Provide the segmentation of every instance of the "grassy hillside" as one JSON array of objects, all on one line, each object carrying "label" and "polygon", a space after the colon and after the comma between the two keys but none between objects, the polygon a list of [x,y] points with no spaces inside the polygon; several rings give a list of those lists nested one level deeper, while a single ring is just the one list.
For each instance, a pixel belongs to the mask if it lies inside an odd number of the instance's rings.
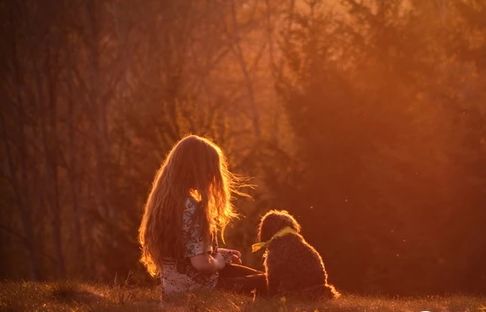
[{"label": "grassy hillside", "polygon": [[114,286],[74,283],[69,282],[63,283],[4,282],[3,282],[0,286],[0,311],[162,311],[276,311],[280,312],[293,311],[415,311],[486,311],[486,298],[461,296],[410,298],[383,298],[346,295],[337,300],[317,302],[300,302],[283,298],[271,299],[254,299],[222,292],[202,293],[185,295],[161,306],[159,302],[158,290],[145,288],[126,286]]}]

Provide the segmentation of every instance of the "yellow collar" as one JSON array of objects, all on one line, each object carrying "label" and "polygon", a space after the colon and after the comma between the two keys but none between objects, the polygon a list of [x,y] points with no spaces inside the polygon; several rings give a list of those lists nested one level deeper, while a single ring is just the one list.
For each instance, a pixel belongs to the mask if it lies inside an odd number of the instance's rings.
[{"label": "yellow collar", "polygon": [[258,242],[253,244],[252,247],[252,251],[253,253],[256,252],[262,248],[266,247],[272,240],[276,238],[281,237],[288,234],[298,234],[294,229],[289,226],[288,226],[275,233],[268,241],[264,242]]}]

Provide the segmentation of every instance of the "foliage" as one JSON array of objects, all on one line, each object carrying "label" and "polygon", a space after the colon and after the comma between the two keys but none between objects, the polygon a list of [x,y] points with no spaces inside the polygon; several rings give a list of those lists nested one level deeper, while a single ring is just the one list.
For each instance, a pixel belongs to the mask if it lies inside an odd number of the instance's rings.
[{"label": "foliage", "polygon": [[[292,12],[282,45],[284,67],[280,71],[278,89],[298,143],[299,156],[305,169],[296,183],[301,185],[298,205],[288,207],[304,221],[304,228],[325,256],[332,281],[354,291],[418,294],[430,291],[441,292],[462,290],[483,291],[486,279],[485,267],[476,266],[477,261],[484,261],[484,239],[480,232],[485,219],[484,207],[486,178],[484,141],[486,120],[484,101],[486,87],[480,58],[464,60],[468,53],[458,50],[458,37],[450,37],[449,33],[475,36],[481,31],[481,38],[474,42],[484,51],[484,28],[477,28],[473,18],[468,19],[462,10],[476,17],[484,13],[484,4],[441,2],[443,8],[418,2],[411,6],[403,1],[344,1],[340,15],[324,1],[309,1],[307,5]],[[473,26],[473,34],[466,31]]]},{"label": "foliage", "polygon": [[[194,1],[190,0],[129,2],[84,0],[8,1],[0,3],[0,78],[0,158],[0,277],[10,279],[112,281],[115,276],[128,276],[139,283],[153,284],[138,262],[137,230],[143,205],[154,174],[171,145],[189,132],[210,137],[226,151],[233,171],[254,178],[253,200],[234,199],[242,217],[227,230],[227,244],[243,251],[244,262],[259,267],[261,254],[250,254],[259,216],[269,209],[288,209],[302,222],[304,237],[322,253],[332,283],[345,292],[403,294],[466,292],[474,294],[486,291],[486,240],[483,229],[486,218],[486,123],[485,36],[486,5],[478,0],[419,1],[393,0],[280,1],[232,0]],[[54,294],[61,299],[75,290],[60,288]],[[133,300],[121,290],[118,302]]]}]

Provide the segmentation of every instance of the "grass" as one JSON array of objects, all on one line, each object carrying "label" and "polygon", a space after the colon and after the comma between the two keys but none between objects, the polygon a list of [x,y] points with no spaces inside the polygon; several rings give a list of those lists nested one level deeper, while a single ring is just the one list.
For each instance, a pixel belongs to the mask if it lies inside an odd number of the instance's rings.
[{"label": "grass", "polygon": [[13,282],[0,282],[0,311],[148,311],[202,311],[206,312],[215,311],[274,311],[278,312],[297,311],[432,311],[473,311],[486,312],[486,297],[473,297],[456,295],[444,297],[398,298],[368,297],[353,295],[345,295],[335,300],[310,302],[291,300],[285,298],[265,299],[254,299],[234,294],[217,291],[182,295],[161,306],[159,299],[159,292],[157,288],[146,288],[124,285],[100,285],[69,282],[55,283]]}]

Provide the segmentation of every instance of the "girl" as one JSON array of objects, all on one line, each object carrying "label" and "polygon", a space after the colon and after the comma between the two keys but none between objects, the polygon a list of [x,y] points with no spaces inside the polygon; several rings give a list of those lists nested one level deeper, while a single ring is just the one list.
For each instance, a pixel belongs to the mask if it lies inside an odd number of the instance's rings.
[{"label": "girl", "polygon": [[265,292],[265,278],[263,273],[241,265],[241,253],[235,250],[219,248],[217,240],[218,234],[223,238],[224,230],[229,221],[235,217],[231,201],[231,193],[236,191],[237,181],[227,168],[227,163],[221,149],[206,138],[190,135],[179,141],[171,150],[156,175],[147,201],[139,231],[139,240],[142,251],[141,261],[152,276],[160,275],[164,295],[168,296],[198,289],[212,289],[216,287],[238,291],[249,292],[255,288],[259,292]]}]

